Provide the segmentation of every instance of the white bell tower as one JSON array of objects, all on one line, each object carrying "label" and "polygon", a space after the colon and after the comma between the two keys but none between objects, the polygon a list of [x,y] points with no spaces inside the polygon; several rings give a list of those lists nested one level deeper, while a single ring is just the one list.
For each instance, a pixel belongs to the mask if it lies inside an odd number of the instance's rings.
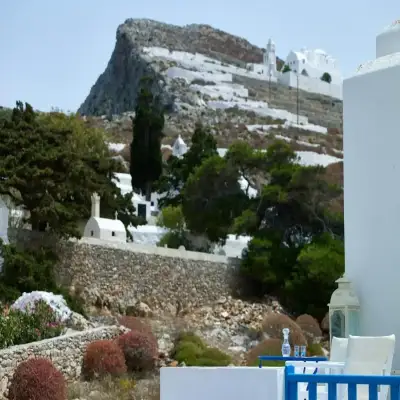
[{"label": "white bell tower", "polygon": [[266,67],[266,73],[268,77],[276,77],[277,73],[276,60],[276,48],[275,44],[272,40],[271,37],[268,41],[266,48],[266,52],[264,54],[264,64]]}]

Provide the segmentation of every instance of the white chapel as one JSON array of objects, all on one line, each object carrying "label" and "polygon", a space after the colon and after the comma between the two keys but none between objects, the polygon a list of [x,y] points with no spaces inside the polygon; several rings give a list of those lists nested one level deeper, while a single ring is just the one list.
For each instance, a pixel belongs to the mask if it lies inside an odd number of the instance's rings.
[{"label": "white chapel", "polygon": [[92,201],[91,216],[86,225],[84,231],[84,237],[88,237],[110,241],[119,242],[125,243],[127,239],[126,231],[124,226],[122,222],[116,218],[117,219],[109,219],[100,217],[100,197],[97,193],[93,193],[91,200]]},{"label": "white chapel", "polygon": [[[400,320],[397,316],[400,302],[400,252],[399,237],[400,215],[400,137],[399,133],[400,87],[400,20],[387,27],[376,39],[376,58],[360,65],[356,73],[344,81],[343,88],[344,161],[345,265],[346,276],[351,282],[360,302],[360,335],[374,336],[394,334],[400,339]],[[400,340],[396,340],[396,348],[393,364],[395,370],[400,370]]]},{"label": "white chapel", "polygon": [[173,156],[180,158],[181,157],[187,152],[188,148],[188,147],[181,137],[181,135],[179,135],[177,139],[175,141],[172,147],[172,152]]}]

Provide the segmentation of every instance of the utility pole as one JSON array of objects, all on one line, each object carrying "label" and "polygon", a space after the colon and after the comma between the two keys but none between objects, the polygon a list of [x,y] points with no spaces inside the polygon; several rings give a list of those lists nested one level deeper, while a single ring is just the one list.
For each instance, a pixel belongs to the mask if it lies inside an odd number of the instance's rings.
[{"label": "utility pole", "polygon": [[271,69],[269,69],[269,101],[271,101],[271,76],[272,74]]},{"label": "utility pole", "polygon": [[299,125],[299,75],[298,73],[296,74],[297,80],[297,125]]}]

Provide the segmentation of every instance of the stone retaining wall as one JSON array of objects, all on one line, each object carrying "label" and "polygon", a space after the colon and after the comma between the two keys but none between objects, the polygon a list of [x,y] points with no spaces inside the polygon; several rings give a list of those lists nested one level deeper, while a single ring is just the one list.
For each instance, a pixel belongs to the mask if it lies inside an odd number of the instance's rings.
[{"label": "stone retaining wall", "polygon": [[59,252],[61,261],[57,268],[57,273],[60,283],[82,293],[87,305],[105,306],[123,312],[125,308],[138,302],[144,302],[154,311],[166,312],[174,314],[183,309],[207,305],[223,296],[235,294],[235,286],[237,282],[237,260],[232,260],[224,256],[133,244],[106,242],[96,239],[85,239],[78,242],[65,242]]},{"label": "stone retaining wall", "polygon": [[27,344],[10,347],[0,351],[0,400],[7,391],[7,387],[15,369],[22,362],[32,357],[44,357],[52,360],[54,364],[64,375],[69,380],[74,380],[80,377],[83,353],[87,345],[92,341],[104,339],[111,339],[117,337],[120,333],[118,326],[107,326],[74,333],[55,338]]}]

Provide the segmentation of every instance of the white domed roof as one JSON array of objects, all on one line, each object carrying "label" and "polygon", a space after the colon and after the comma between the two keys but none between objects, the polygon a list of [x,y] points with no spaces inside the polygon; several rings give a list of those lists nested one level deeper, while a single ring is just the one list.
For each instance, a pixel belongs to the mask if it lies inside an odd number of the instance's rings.
[{"label": "white domed roof", "polygon": [[376,56],[377,58],[400,52],[400,20],[396,20],[388,26],[377,36],[376,41]]},{"label": "white domed roof", "polygon": [[385,28],[384,28],[383,32],[386,32],[395,30],[400,29],[400,20],[396,20],[394,21],[389,25]]}]

